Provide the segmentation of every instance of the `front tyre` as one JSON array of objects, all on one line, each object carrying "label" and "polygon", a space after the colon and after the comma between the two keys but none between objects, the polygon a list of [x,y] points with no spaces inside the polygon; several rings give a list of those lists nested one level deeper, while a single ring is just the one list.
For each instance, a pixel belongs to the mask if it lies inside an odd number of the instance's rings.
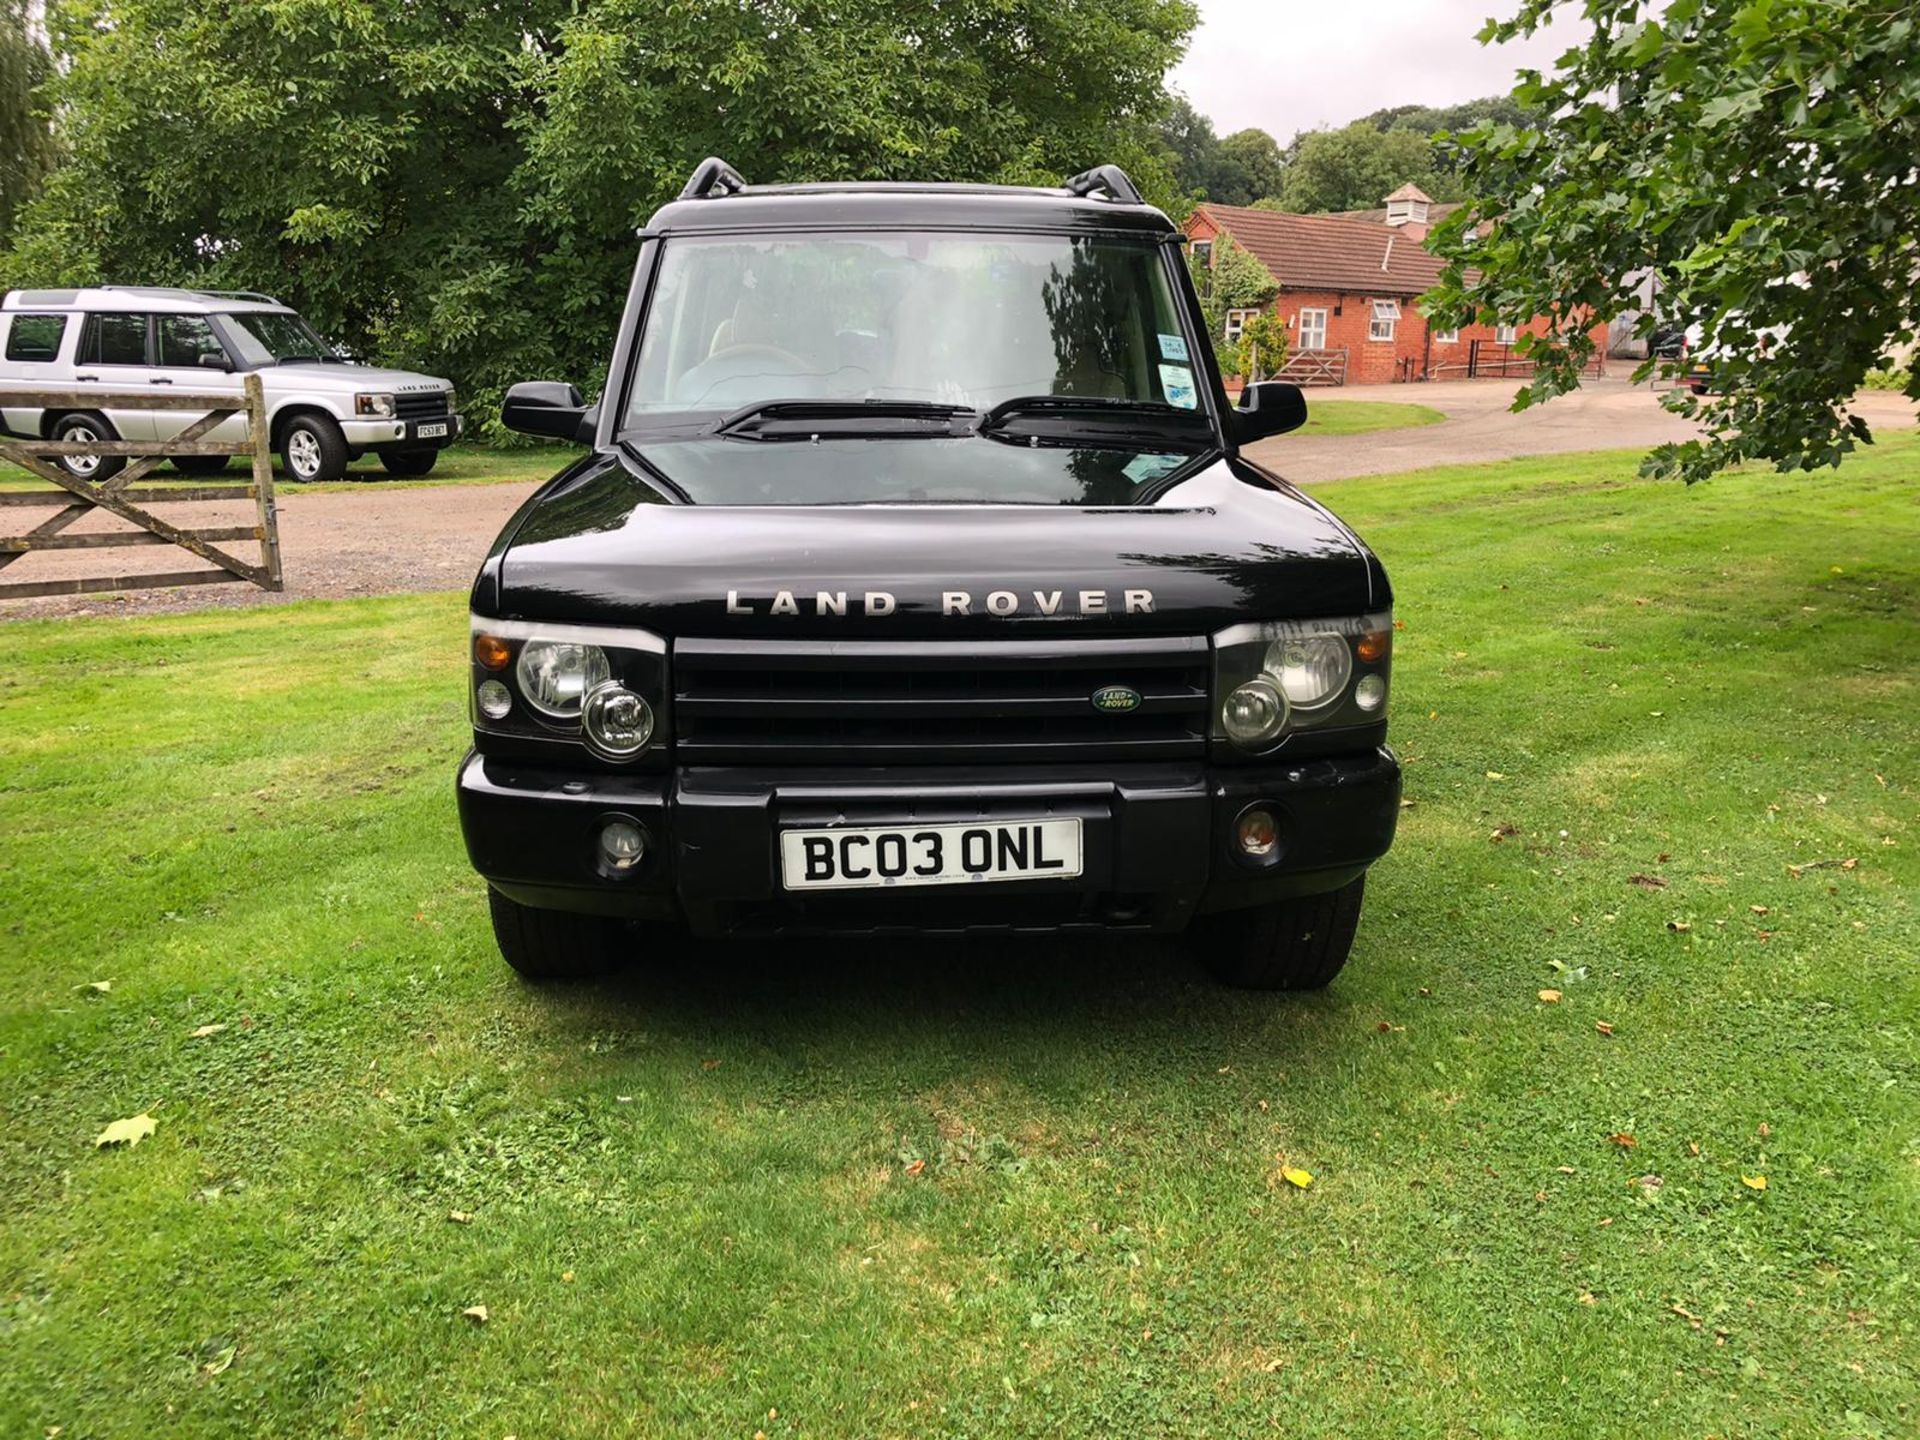
[{"label": "front tyre", "polygon": [[283,466],[290,479],[312,483],[336,481],[344,475],[349,459],[349,448],[340,427],[331,417],[319,415],[301,415],[290,421],[282,435],[280,450]]},{"label": "front tyre", "polygon": [[1216,979],[1233,987],[1263,990],[1314,990],[1326,987],[1344,967],[1353,944],[1362,907],[1365,876],[1337,890],[1268,905],[1200,917],[1189,931],[1201,962]]},{"label": "front tyre", "polygon": [[605,975],[619,966],[625,958],[624,926],[616,919],[523,906],[489,887],[489,907],[497,945],[508,964],[524,978],[534,981],[587,978]]},{"label": "front tyre", "polygon": [[381,463],[387,473],[399,477],[412,478],[425,476],[433,469],[439,452],[434,449],[388,449],[377,451]]}]

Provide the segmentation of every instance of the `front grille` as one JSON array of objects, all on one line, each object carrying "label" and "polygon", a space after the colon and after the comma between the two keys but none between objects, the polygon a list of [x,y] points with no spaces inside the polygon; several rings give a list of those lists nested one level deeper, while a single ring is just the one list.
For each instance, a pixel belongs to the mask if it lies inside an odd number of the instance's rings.
[{"label": "front grille", "polygon": [[447,418],[449,411],[447,391],[442,390],[402,393],[396,394],[394,400],[396,418],[409,421],[428,421]]},{"label": "front grille", "polygon": [[[767,761],[866,763],[984,760],[1167,759],[1202,755],[1206,741],[1210,651],[1204,638],[974,642],[678,641],[673,652],[675,746],[681,762],[748,763]],[[1093,693],[1117,685],[1140,695],[1138,708],[1118,714],[1094,709]]]}]

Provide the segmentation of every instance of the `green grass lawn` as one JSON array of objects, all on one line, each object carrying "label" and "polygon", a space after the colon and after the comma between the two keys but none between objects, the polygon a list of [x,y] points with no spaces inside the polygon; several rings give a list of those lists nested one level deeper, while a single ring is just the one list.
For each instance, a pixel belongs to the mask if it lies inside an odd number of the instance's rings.
[{"label": "green grass lawn", "polygon": [[1441,423],[1447,418],[1442,412],[1426,405],[1391,402],[1322,399],[1322,391],[1310,390],[1307,394],[1309,417],[1301,433],[1315,433],[1325,435],[1344,435],[1396,429],[1421,427]]},{"label": "green grass lawn", "polygon": [[[350,466],[345,480],[323,484],[309,484],[288,480],[276,461],[276,491],[280,493],[380,489],[412,489],[420,486],[544,481],[563,467],[578,450],[571,446],[542,444],[519,449],[503,450],[462,443],[443,450],[432,473],[421,479],[397,479],[388,475],[376,456],[369,455]],[[21,468],[0,463],[0,490],[53,488]],[[167,465],[155,471],[152,483],[198,485],[210,483],[203,477],[185,477]],[[248,461],[230,460],[225,479],[239,482],[245,478]]]},{"label": "green grass lawn", "polygon": [[[530,990],[498,962],[455,826],[451,774],[464,745],[460,595],[0,626],[0,1368],[0,1434],[43,1436],[755,1436],[1913,1436],[1920,1421],[1920,807],[1917,443],[1901,436],[1830,476],[1731,476],[1694,489],[1634,479],[1635,454],[1564,457],[1333,484],[1316,491],[1369,534],[1399,587],[1394,723],[1411,799],[1394,853],[1375,871],[1354,962],[1326,995],[1284,998],[1215,989],[1169,946],[898,946],[683,953],[610,985]],[[95,1149],[102,1127],[147,1112],[158,1130],[135,1149]]]}]

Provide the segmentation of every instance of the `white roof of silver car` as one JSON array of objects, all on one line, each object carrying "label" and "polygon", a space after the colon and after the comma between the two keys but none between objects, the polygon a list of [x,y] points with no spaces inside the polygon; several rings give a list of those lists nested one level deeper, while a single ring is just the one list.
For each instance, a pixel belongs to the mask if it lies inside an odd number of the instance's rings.
[{"label": "white roof of silver car", "polygon": [[0,310],[138,310],[144,312],[189,313],[283,310],[291,308],[270,295],[244,291],[200,291],[174,287],[104,286],[82,288],[13,290],[6,294]]}]

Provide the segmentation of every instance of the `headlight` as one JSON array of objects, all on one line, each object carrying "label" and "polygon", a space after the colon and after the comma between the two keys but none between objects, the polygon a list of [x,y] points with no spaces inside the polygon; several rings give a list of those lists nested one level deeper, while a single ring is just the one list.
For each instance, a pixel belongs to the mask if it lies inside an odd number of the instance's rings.
[{"label": "headlight", "polygon": [[589,745],[608,759],[625,761],[638,756],[650,742],[653,730],[653,713],[646,700],[617,683],[609,681],[592,689],[584,702],[581,727]]},{"label": "headlight", "polygon": [[361,392],[354,396],[356,415],[389,418],[395,414],[395,397],[389,393],[371,393]]},{"label": "headlight", "polygon": [[536,710],[552,719],[569,719],[580,715],[584,695],[611,678],[611,669],[605,652],[597,645],[566,642],[534,641],[523,646],[514,672],[522,694]]},{"label": "headlight", "polygon": [[1240,625],[1214,635],[1215,737],[1248,754],[1268,753],[1296,731],[1378,724],[1384,717],[1388,689],[1393,630],[1390,613],[1356,617]]},{"label": "headlight", "polygon": [[516,754],[514,741],[539,747],[538,753],[551,755],[553,746],[566,744],[613,763],[639,763],[659,753],[670,733],[671,707],[666,639],[636,628],[497,619],[473,615],[469,651],[469,696],[473,724],[483,747]]},{"label": "headlight", "polygon": [[1222,708],[1221,721],[1228,738],[1243,749],[1258,750],[1269,748],[1279,737],[1288,719],[1289,707],[1287,696],[1269,679],[1262,676],[1237,687],[1227,697]]},{"label": "headlight", "polygon": [[1275,640],[1269,647],[1264,663],[1264,671],[1274,678],[1292,706],[1302,710],[1316,709],[1334,699],[1344,687],[1352,671],[1352,657],[1347,640],[1340,635],[1311,634],[1299,637]]}]

